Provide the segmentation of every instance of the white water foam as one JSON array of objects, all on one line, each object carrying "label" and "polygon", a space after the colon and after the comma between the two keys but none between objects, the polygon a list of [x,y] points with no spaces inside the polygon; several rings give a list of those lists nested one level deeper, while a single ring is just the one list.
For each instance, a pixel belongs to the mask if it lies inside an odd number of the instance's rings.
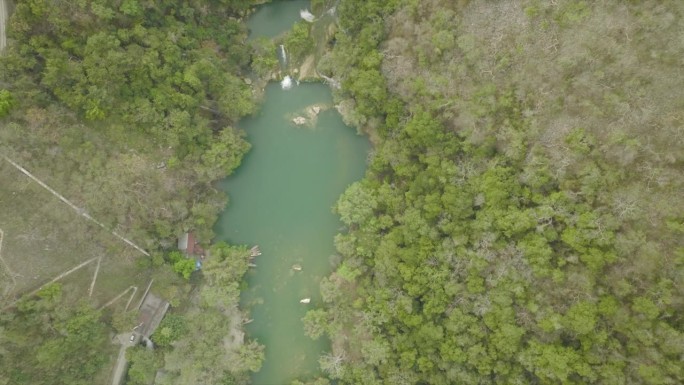
[{"label": "white water foam", "polygon": [[315,16],[307,9],[303,9],[301,10],[300,11],[300,17],[304,20],[308,22],[312,22],[315,20]]},{"label": "white water foam", "polygon": [[293,84],[292,80],[290,76],[285,76],[281,82],[281,87],[283,90],[287,90],[292,88]]}]

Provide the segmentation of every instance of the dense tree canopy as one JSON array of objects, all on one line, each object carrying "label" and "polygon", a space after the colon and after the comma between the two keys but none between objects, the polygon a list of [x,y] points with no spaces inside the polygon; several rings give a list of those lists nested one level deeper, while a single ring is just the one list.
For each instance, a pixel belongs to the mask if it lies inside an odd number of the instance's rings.
[{"label": "dense tree canopy", "polygon": [[37,169],[51,185],[85,206],[93,214],[113,227],[122,226],[141,241],[172,237],[182,228],[196,227],[201,238],[208,242],[217,211],[225,200],[210,184],[234,170],[249,147],[234,125],[239,118],[254,111],[253,93],[240,75],[248,70],[251,48],[245,44],[246,29],[239,19],[251,1],[98,1],[56,2],[41,0],[18,1],[10,22],[8,33],[12,40],[0,62],[0,118],[8,113],[0,135],[3,150],[31,169]]},{"label": "dense tree canopy", "polygon": [[365,179],[349,187],[335,207],[349,231],[336,237],[336,246],[344,258],[334,274],[320,284],[326,308],[311,311],[304,320],[308,333],[316,338],[324,328],[333,340],[333,353],[321,358],[321,366],[331,377],[350,384],[442,384],[527,383],[674,384],[684,381],[681,358],[684,353],[682,206],[679,194],[682,187],[682,79],[678,74],[684,46],[670,39],[684,32],[684,9],[679,2],[599,3],[576,1],[447,2],[442,0],[393,2],[347,0],[339,5],[341,30],[332,57],[334,75],[342,80],[345,97],[353,97],[358,121],[380,136]]},{"label": "dense tree canopy", "polygon": [[61,286],[57,283],[42,288],[35,297],[23,299],[17,306],[17,312],[3,312],[0,318],[0,340],[2,347],[0,351],[0,359],[3,369],[0,373],[0,384],[91,384],[93,379],[107,361],[107,357],[103,353],[109,344],[104,326],[99,320],[100,314],[84,302],[74,307],[63,300]]},{"label": "dense tree canopy", "polygon": [[207,259],[202,272],[205,281],[196,298],[196,302],[183,317],[172,316],[164,321],[153,337],[153,341],[160,341],[173,347],[166,355],[163,370],[167,373],[159,384],[245,384],[248,380],[248,373],[257,371],[260,367],[263,359],[263,347],[255,341],[243,341],[244,336],[240,328],[244,317],[238,308],[240,283],[248,268],[249,250],[245,247],[237,247],[221,242],[211,247],[211,258]]},{"label": "dense tree canopy", "polygon": [[[350,186],[334,207],[347,229],[334,239],[342,262],[320,285],[325,307],[311,310],[303,319],[306,333],[316,339],[327,333],[333,349],[318,359],[324,373],[339,384],[679,384],[684,382],[684,290],[683,111],[684,4],[679,1],[604,2],[517,0],[494,2],[430,0],[342,0],[336,3],[339,28],[324,63],[326,74],[342,82],[341,98],[354,109],[346,116],[372,134],[375,141],[366,178]],[[9,26],[10,43],[0,61],[0,150],[19,160],[110,227],[123,229],[150,248],[169,248],[178,232],[194,228],[202,241],[209,241],[217,212],[226,201],[211,184],[234,170],[249,147],[234,122],[255,110],[253,94],[244,79],[250,68],[263,77],[275,66],[272,41],[244,42],[246,31],[239,19],[252,4],[250,0],[81,0],[75,1],[19,0]],[[187,282],[161,287],[178,307],[153,335],[158,351],[130,350],[129,383],[150,383],[156,366],[163,367],[162,384],[246,383],[263,359],[263,347],[239,333],[243,317],[236,305],[249,256],[245,248],[216,244],[193,291]],[[49,285],[0,317],[0,384],[90,384],[106,363],[102,352],[110,348],[99,313],[86,304],[64,304],[60,285]],[[308,25],[300,22],[286,38],[294,61],[308,53]],[[177,272],[192,279],[193,261],[175,253],[168,258]],[[125,330],[132,320],[121,316],[113,321]],[[191,303],[178,299],[190,293]],[[146,262],[156,267],[161,257]]]}]

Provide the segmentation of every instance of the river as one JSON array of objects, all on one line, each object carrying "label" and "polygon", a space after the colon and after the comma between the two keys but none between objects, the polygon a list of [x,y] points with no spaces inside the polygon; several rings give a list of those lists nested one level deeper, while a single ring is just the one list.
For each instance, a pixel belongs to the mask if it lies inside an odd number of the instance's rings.
[{"label": "river", "polygon": [[[363,176],[370,146],[366,138],[358,135],[355,129],[345,126],[333,105],[330,90],[323,84],[301,84],[285,91],[278,83],[271,83],[266,87],[264,102],[257,114],[240,122],[239,126],[245,130],[252,148],[235,174],[226,179],[220,186],[229,194],[229,206],[221,215],[215,229],[219,239],[238,244],[259,245],[263,254],[256,258],[257,267],[250,270],[242,296],[242,306],[249,310],[254,321],[247,325],[247,334],[265,346],[265,361],[261,370],[253,375],[252,383],[256,385],[285,385],[296,379],[308,379],[319,374],[318,358],[329,348],[329,342],[322,338],[316,341],[305,336],[301,319],[307,311],[320,303],[319,282],[332,271],[331,259],[334,254],[333,238],[342,224],[330,209],[347,186]],[[292,120],[314,104],[323,107],[313,123],[310,119],[305,126],[296,126]],[[311,298],[311,304],[300,304],[302,298]],[[293,265],[301,265],[302,271],[292,270]]]},{"label": "river", "polygon": [[272,2],[258,6],[255,11],[249,18],[246,23],[250,31],[249,38],[252,39],[260,37],[273,38],[291,28],[294,23],[300,19],[299,10],[310,8],[310,0],[282,0]]}]

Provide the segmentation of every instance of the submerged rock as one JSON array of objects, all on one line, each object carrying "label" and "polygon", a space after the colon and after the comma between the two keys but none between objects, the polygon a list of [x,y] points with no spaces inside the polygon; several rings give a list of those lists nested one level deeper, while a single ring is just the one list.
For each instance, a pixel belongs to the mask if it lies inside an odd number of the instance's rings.
[{"label": "submerged rock", "polygon": [[293,123],[297,125],[302,125],[306,124],[307,121],[305,117],[299,116],[298,116],[293,119],[292,120]]}]

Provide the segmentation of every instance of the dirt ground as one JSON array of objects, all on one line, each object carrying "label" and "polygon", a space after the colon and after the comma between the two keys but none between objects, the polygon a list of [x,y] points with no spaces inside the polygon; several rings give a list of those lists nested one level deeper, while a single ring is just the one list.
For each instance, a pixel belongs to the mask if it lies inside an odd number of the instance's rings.
[{"label": "dirt ground", "polygon": [[315,71],[315,59],[314,55],[309,55],[303,62],[298,70],[298,80],[315,80],[319,78]]}]

